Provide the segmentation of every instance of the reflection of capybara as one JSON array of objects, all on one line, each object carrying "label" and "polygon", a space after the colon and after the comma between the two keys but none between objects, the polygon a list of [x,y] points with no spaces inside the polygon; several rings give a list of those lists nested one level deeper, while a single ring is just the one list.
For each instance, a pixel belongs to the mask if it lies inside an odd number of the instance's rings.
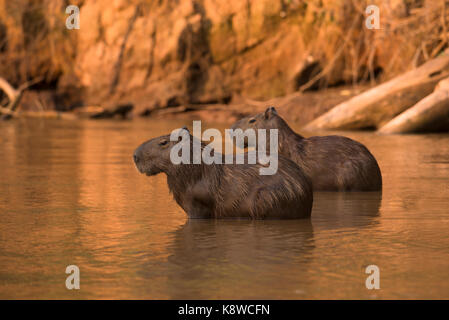
[{"label": "reflection of capybara", "polygon": [[358,229],[375,226],[379,223],[380,210],[382,198],[382,192],[314,192],[314,200],[312,221],[314,228],[318,231],[335,229],[354,228]]},{"label": "reflection of capybara", "polygon": [[[301,290],[310,285],[310,279],[317,276],[316,269],[309,267],[317,259],[313,253],[316,246],[313,232],[312,219],[284,220],[239,220],[223,220],[189,219],[186,223],[173,232],[173,241],[167,246],[169,254],[167,261],[167,289],[169,294],[168,299],[231,299],[298,298],[297,290]],[[235,290],[237,285],[240,290]],[[149,268],[144,271],[148,272]]]},{"label": "reflection of capybara", "polygon": [[293,131],[283,119],[279,116],[274,108],[270,107],[264,112],[252,117],[246,117],[233,124],[232,128],[245,130],[250,128],[255,129],[278,129],[279,143],[279,153],[293,160],[311,178],[314,190],[327,191],[378,191],[382,189],[382,179],[379,167],[375,158],[365,146],[358,142],[343,136],[317,136],[305,138]]},{"label": "reflection of capybara", "polygon": [[[233,164],[173,164],[170,158],[170,151],[178,142],[170,140],[170,134],[149,140],[137,148],[134,154],[134,160],[138,170],[150,176],[163,172],[167,175],[167,183],[176,201],[184,210],[190,218],[228,218],[281,219],[306,218],[310,217],[313,199],[312,187],[309,179],[293,161],[280,156],[278,160],[278,171],[273,175],[260,175],[259,170],[263,165],[259,164]],[[190,135],[190,145],[191,159],[193,159],[193,137]],[[206,146],[202,145],[202,150]]]}]

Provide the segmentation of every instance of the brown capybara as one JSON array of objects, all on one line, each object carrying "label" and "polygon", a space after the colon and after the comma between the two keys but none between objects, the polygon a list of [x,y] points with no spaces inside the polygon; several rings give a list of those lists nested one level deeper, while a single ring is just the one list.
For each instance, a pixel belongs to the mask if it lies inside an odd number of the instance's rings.
[{"label": "brown capybara", "polygon": [[278,129],[278,137],[279,153],[292,160],[310,177],[315,191],[380,191],[382,187],[381,171],[375,158],[365,146],[358,142],[346,137],[334,135],[330,136],[315,136],[306,138],[293,131],[288,125],[277,113],[274,107],[268,107],[265,112],[252,116],[243,118],[232,125],[232,129],[256,129]]},{"label": "brown capybara", "polygon": [[[174,164],[170,157],[171,150],[179,141],[170,141],[170,135],[164,135],[145,142],[136,149],[134,155],[134,161],[139,172],[151,176],[162,172],[166,174],[168,186],[176,201],[180,205],[190,218],[238,218],[261,219],[287,219],[310,218],[313,199],[313,192],[310,180],[294,162],[284,157],[278,157],[278,171],[272,175],[260,175],[259,168],[265,167],[261,164],[236,164],[235,160],[232,164],[207,164],[203,162],[199,164]],[[191,156],[193,160],[193,138],[188,132]],[[201,151],[207,146],[201,143]]]}]

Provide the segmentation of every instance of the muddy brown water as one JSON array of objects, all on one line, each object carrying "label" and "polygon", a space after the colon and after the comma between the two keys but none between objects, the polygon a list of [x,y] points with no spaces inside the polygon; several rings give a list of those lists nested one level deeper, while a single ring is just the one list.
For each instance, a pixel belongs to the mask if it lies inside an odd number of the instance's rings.
[{"label": "muddy brown water", "polygon": [[[20,120],[0,123],[0,298],[125,299],[238,299],[375,298],[449,298],[449,134],[429,135],[380,136],[372,133],[343,133],[366,144],[379,161],[384,181],[383,193],[316,193],[312,219],[293,221],[190,221],[169,194],[164,175],[149,177],[138,174],[131,160],[132,152],[141,142],[183,126],[187,121],[136,120],[132,121],[87,121]],[[69,290],[65,288],[66,266],[75,264],[80,268],[80,290]],[[367,290],[365,268],[373,264],[380,268],[380,290]],[[225,125],[216,125],[209,123],[208,127],[223,129]]]}]

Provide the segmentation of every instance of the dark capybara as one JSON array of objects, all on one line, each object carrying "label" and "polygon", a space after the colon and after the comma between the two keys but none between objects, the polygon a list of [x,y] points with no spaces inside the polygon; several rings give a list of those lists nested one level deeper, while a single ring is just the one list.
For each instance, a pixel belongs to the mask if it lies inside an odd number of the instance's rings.
[{"label": "dark capybara", "polygon": [[306,139],[292,130],[288,125],[277,113],[274,107],[268,107],[265,112],[249,117],[243,118],[232,125],[232,129],[240,129],[245,130],[250,128],[255,129],[278,129],[279,154],[283,155],[294,161],[311,178],[314,191],[378,191],[382,189],[382,179],[380,169],[375,158],[365,146],[358,142],[346,137],[333,135],[329,136],[314,136]]},{"label": "dark capybara", "polygon": [[[139,172],[151,176],[162,172],[166,174],[168,186],[176,201],[180,205],[190,218],[238,218],[261,219],[287,219],[310,218],[313,199],[313,192],[310,180],[294,162],[282,156],[278,156],[278,171],[272,175],[260,175],[259,169],[265,165],[260,164],[236,164],[235,158],[233,164],[204,164],[174,164],[171,160],[170,155],[171,149],[179,142],[170,140],[170,135],[164,135],[145,142],[136,149],[134,155],[134,161]],[[191,158],[193,160],[193,138],[189,132]],[[202,143],[201,147],[202,151],[206,146]]]}]

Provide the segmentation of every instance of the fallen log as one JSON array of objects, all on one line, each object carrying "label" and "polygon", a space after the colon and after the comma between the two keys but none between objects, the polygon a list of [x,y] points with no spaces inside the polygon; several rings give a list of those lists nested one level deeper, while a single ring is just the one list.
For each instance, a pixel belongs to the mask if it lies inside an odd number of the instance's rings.
[{"label": "fallen log", "polygon": [[22,95],[23,91],[21,91],[17,90],[13,87],[4,79],[0,77],[0,89],[2,89],[8,98],[9,100],[7,105],[3,108],[1,109],[7,109],[14,112]]},{"label": "fallen log", "polygon": [[386,123],[405,110],[414,105],[433,91],[436,84],[443,79],[449,76],[449,52],[447,49],[443,54],[427,62],[421,66],[404,74],[373,88],[338,105],[326,113],[309,123],[305,128],[310,130],[319,129],[340,129],[344,130],[365,129],[376,129],[381,127]]},{"label": "fallen log", "polygon": [[134,105],[129,103],[127,104],[122,104],[115,107],[111,109],[106,109],[100,112],[94,114],[89,117],[92,119],[102,119],[113,118],[117,116],[118,116],[124,120],[133,109]]},{"label": "fallen log", "polygon": [[18,103],[19,103],[23,93],[23,91],[21,91],[17,90],[13,87],[4,79],[0,77],[0,88],[6,95],[8,99],[8,103],[5,107],[1,106],[0,107],[0,119],[3,120],[8,120],[15,116],[16,115],[15,110],[17,107]]},{"label": "fallen log", "polygon": [[406,133],[430,131],[434,132],[444,130],[449,132],[449,77],[439,82],[434,92],[423,99],[413,106],[396,117],[379,129],[379,132],[387,134],[396,133]]},{"label": "fallen log", "polygon": [[5,115],[14,116],[16,115],[16,112],[11,110],[12,109],[1,107],[0,108],[0,116],[1,114]]},{"label": "fallen log", "polygon": [[20,117],[23,118],[29,118],[50,119],[72,120],[80,119],[76,115],[70,112],[63,112],[51,110],[46,110],[48,111],[37,111],[39,112],[31,111],[24,111],[20,112]]},{"label": "fallen log", "polygon": [[77,108],[73,110],[73,114],[77,116],[79,118],[89,118],[97,114],[103,113],[105,109],[103,107],[99,106],[95,106],[87,105],[88,106],[77,107]]},{"label": "fallen log", "polygon": [[16,110],[22,97],[24,91],[31,86],[36,83],[42,81],[43,77],[39,77],[31,81],[27,82],[23,84],[16,90],[9,82],[4,79],[0,77],[0,88],[6,95],[8,99],[8,102],[6,106],[0,106],[0,113],[1,119],[5,120],[17,115]]}]

